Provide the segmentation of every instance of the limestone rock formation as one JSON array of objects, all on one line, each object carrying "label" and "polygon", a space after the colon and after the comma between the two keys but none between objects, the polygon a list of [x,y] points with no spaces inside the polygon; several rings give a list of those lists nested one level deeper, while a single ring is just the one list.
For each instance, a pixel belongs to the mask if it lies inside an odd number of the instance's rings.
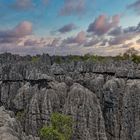
[{"label": "limestone rock formation", "polygon": [[19,124],[21,123],[16,120],[13,112],[5,110],[5,109],[2,105],[0,108],[0,140],[40,140],[40,138],[34,137],[32,135],[26,136],[22,129],[22,126]]},{"label": "limestone rock formation", "polygon": [[73,133],[72,140],[140,140],[140,64],[136,64],[130,60],[120,61],[109,60],[104,62],[78,61],[72,61],[67,64],[68,57],[62,57],[63,63],[55,64],[56,56],[41,55],[37,62],[32,61],[32,57],[28,56],[20,57],[22,56],[7,54],[1,54],[0,57],[0,127],[0,140],[39,140],[39,131],[44,125],[48,125],[50,122],[50,117],[53,112],[63,113],[72,116],[74,124],[73,125]]}]

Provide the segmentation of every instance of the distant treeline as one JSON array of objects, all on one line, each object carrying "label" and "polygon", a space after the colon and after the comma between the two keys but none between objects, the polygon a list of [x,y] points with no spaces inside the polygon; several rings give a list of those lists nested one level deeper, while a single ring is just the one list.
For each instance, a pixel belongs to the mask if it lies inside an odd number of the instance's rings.
[{"label": "distant treeline", "polygon": [[0,63],[7,63],[23,61],[35,63],[46,63],[51,65],[51,64],[55,63],[59,64],[64,63],[69,63],[73,61],[75,62],[82,61],[87,61],[100,62],[104,62],[110,60],[120,61],[125,60],[129,60],[134,62],[138,64],[139,62],[140,64],[140,56],[138,51],[133,48],[129,48],[125,53],[117,55],[118,56],[101,56],[89,54],[85,54],[84,56],[76,55],[59,56],[55,55],[56,56],[50,56],[47,54],[38,55],[34,56],[26,55],[28,56],[13,55],[10,53],[6,53],[0,54]]},{"label": "distant treeline", "polygon": [[134,62],[138,64],[139,62],[140,64],[140,56],[138,51],[133,48],[129,48],[131,49],[128,49],[125,53],[117,55],[118,56],[101,56],[89,54],[85,54],[84,56],[74,55],[70,55],[65,57],[67,58],[60,56],[55,56],[54,62],[59,64],[64,62],[65,59],[65,62],[80,61],[87,61],[100,62],[104,62],[110,60],[120,61],[123,60],[129,60]]}]

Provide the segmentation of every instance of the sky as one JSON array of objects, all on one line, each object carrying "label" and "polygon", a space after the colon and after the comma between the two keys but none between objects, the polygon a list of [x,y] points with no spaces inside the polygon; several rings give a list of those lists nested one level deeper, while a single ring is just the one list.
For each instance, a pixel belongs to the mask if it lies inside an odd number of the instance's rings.
[{"label": "sky", "polygon": [[117,55],[123,53],[128,49],[132,47],[140,51],[140,0],[0,0],[0,53],[6,52],[10,52],[15,54],[26,55],[28,54],[33,55],[45,53],[52,55],[83,55],[88,53],[92,54],[101,55]]}]

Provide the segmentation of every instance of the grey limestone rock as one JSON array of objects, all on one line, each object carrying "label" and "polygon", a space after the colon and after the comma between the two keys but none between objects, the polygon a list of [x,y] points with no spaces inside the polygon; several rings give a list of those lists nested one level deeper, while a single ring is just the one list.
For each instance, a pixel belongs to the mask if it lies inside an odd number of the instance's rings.
[{"label": "grey limestone rock", "polygon": [[57,64],[53,61],[58,57],[45,55],[37,56],[40,59],[36,62],[33,62],[31,56],[26,56],[22,57],[17,55],[6,54],[0,54],[0,129],[0,140],[39,140],[39,130],[45,125],[50,124],[50,117],[53,112],[63,113],[72,116],[74,122],[73,127],[73,135],[72,140],[140,140],[140,64],[136,64],[130,60],[126,61],[118,61],[110,60],[101,62],[83,61],[74,61],[67,63],[67,57],[62,57],[63,63]]},{"label": "grey limestone rock", "polygon": [[22,127],[19,122],[15,119],[14,113],[6,110],[5,109],[2,105],[0,108],[0,140],[39,140],[39,138],[31,136],[30,134],[30,136],[26,136],[22,129]]}]

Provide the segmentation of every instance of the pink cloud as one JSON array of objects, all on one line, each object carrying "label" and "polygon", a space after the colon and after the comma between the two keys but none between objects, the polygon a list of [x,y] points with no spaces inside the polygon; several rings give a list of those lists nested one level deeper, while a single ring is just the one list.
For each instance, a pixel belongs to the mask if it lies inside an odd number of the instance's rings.
[{"label": "pink cloud", "polygon": [[16,26],[13,30],[13,31],[16,35],[20,37],[20,36],[24,36],[32,34],[32,23],[28,21],[24,21],[22,22]]},{"label": "pink cloud", "polygon": [[[34,1],[32,0],[15,0],[15,1],[12,5],[12,7],[13,9],[21,11],[22,10],[29,10],[36,7],[36,5]],[[42,3],[45,5],[47,5],[49,0],[41,0],[41,4]]]},{"label": "pink cloud", "polygon": [[86,40],[86,35],[84,31],[82,31],[78,33],[75,39],[75,42],[79,44],[81,44],[85,42]]},{"label": "pink cloud", "polygon": [[91,32],[92,32],[97,35],[103,35],[107,33],[113,28],[118,26],[120,20],[120,16],[119,15],[115,15],[111,17],[111,19],[105,15],[101,15],[96,19],[95,20],[95,21],[89,25],[88,30],[86,31]]},{"label": "pink cloud", "polygon": [[17,9],[18,10],[22,10],[31,9],[29,8],[33,7],[33,5],[32,0],[16,0],[14,4],[13,3],[13,8]]},{"label": "pink cloud", "polygon": [[24,21],[20,23],[16,26],[16,27],[10,30],[0,31],[0,42],[5,43],[15,42],[20,38],[24,37],[28,35],[31,35],[32,33],[32,23],[28,21]]},{"label": "pink cloud", "polygon": [[78,14],[78,15],[84,12],[85,8],[85,0],[65,0],[64,5],[60,11],[60,15],[64,16],[74,14]]},{"label": "pink cloud", "polygon": [[86,39],[86,33],[83,31],[79,32],[75,37],[69,37],[62,42],[65,44],[80,44],[80,45],[85,43]]}]

